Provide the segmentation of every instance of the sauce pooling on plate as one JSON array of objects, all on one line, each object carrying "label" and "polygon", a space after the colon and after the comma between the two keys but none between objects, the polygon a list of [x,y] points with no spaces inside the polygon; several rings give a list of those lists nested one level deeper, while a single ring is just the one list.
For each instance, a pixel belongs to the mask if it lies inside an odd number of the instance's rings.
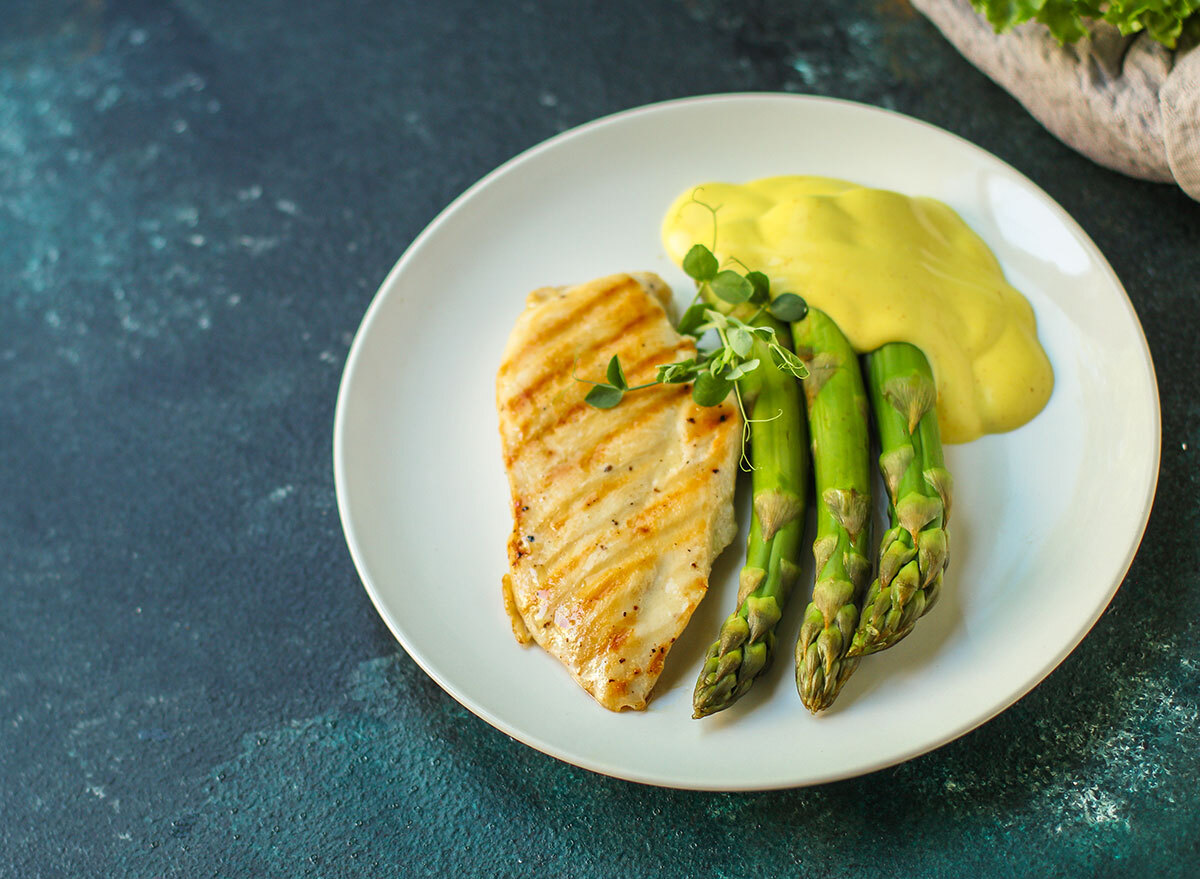
[{"label": "sauce pooling on plate", "polygon": [[856,350],[865,353],[891,341],[907,341],[922,349],[931,363],[938,390],[938,417],[943,441],[957,443],[1017,428],[1032,419],[1047,403],[1054,384],[1052,368],[1037,338],[1035,316],[1027,300],[1006,281],[997,260],[985,244],[951,208],[941,202],[819,177],[789,176],[763,179],[744,184],[709,183],[682,193],[665,216],[662,233],[667,252],[679,264],[694,243],[713,244],[713,214],[694,198],[716,208],[716,253],[722,263],[734,259],[769,276],[774,293],[794,292],[833,318]]}]

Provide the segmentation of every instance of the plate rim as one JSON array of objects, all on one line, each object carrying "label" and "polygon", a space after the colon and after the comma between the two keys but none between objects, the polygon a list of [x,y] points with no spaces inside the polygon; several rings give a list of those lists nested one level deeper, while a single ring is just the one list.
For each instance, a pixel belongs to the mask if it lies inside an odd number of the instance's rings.
[{"label": "plate rim", "polygon": [[[835,97],[763,91],[715,93],[663,100],[609,113],[556,134],[526,148],[483,175],[442,208],[409,243],[376,290],[356,330],[343,367],[334,410],[332,453],[336,502],[340,523],[356,572],[378,614],[409,657],[455,701],[500,732],[559,761],[614,778],[669,789],[721,792],[744,792],[791,789],[864,776],[927,754],[969,733],[1009,709],[1040,684],[1078,647],[1110,605],[1125,579],[1145,535],[1156,494],[1161,464],[1161,402],[1151,348],[1131,298],[1110,263],[1090,236],[1062,206],[1031,179],[1003,159],[962,136],[921,119],[891,109]],[[998,163],[1032,190],[1076,238],[1117,291],[1139,339],[1148,377],[1153,421],[1151,461],[1137,535],[1131,539],[1119,572],[1095,608],[1038,675],[1012,688],[981,716],[954,726],[935,739],[853,769],[832,772],[802,781],[787,778],[777,783],[728,784],[672,779],[624,769],[610,762],[572,753],[499,717],[477,703],[436,672],[406,635],[386,606],[368,572],[364,554],[353,531],[346,485],[346,405],[367,336],[387,296],[408,264],[431,237],[491,182],[544,152],[608,126],[641,116],[697,104],[740,103],[749,100],[795,104],[829,104],[869,114],[878,114],[918,126],[937,136],[950,138],[991,163]]]}]

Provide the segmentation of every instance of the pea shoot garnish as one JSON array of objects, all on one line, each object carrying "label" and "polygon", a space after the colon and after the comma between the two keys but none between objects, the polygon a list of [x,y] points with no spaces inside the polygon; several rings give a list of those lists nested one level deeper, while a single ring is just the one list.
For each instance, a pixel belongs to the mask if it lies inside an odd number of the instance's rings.
[{"label": "pea shoot garnish", "polygon": [[[659,366],[655,380],[641,385],[629,386],[617,355],[610,359],[606,372],[606,381],[578,380],[593,385],[584,400],[595,408],[610,409],[619,404],[626,393],[661,384],[692,383],[692,398],[699,406],[715,406],[724,401],[732,389],[737,394],[736,381],[760,366],[760,358],[751,356],[755,338],[765,343],[774,367],[797,378],[805,378],[809,373],[800,358],[778,341],[773,326],[753,325],[755,318],[765,312],[785,323],[802,319],[807,312],[807,305],[801,297],[791,293],[781,294],[771,299],[769,278],[760,271],[739,271],[731,268],[721,269],[713,250],[698,243],[689,250],[683,262],[683,269],[697,284],[697,295],[678,321],[677,330],[698,340],[715,337],[716,344],[700,350],[695,358]],[[744,320],[731,312],[735,309],[744,315]]]}]

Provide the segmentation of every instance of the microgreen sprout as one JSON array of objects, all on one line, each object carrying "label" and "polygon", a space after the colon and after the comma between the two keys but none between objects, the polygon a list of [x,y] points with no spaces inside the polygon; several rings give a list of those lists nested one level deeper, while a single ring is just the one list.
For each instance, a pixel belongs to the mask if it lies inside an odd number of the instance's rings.
[{"label": "microgreen sprout", "polygon": [[[658,365],[655,381],[629,387],[617,355],[610,360],[606,372],[606,381],[578,380],[594,386],[585,399],[596,408],[610,409],[621,402],[625,393],[660,384],[693,383],[692,397],[701,406],[716,406],[727,397],[735,382],[760,366],[761,358],[751,356],[756,338],[766,345],[773,366],[798,378],[807,377],[807,371],[801,359],[778,341],[773,327],[752,325],[752,321],[765,311],[785,323],[801,319],[808,309],[802,298],[793,294],[783,294],[761,305],[744,320],[711,307],[703,302],[692,303],[679,320],[678,331],[699,339],[711,332],[715,334],[718,344],[686,360]],[[732,304],[753,303],[758,290],[769,291],[769,283],[761,273],[751,272],[762,279],[755,279],[727,270],[712,276],[712,293],[719,299]],[[736,289],[732,280],[718,281],[721,274],[736,275],[744,285]],[[714,262],[715,258],[704,245],[696,245]],[[698,256],[694,263],[709,264],[707,259]],[[702,286],[710,281],[697,280]]]},{"label": "microgreen sprout", "polygon": [[593,381],[573,375],[576,381],[594,385],[585,397],[585,402],[598,409],[611,409],[620,403],[626,392],[640,390],[658,384],[659,380],[631,387],[628,384],[618,356],[614,355],[610,360],[606,372],[607,381],[603,382]]},{"label": "microgreen sprout", "polygon": [[[593,385],[584,400],[595,408],[610,409],[619,404],[626,393],[661,384],[692,384],[691,395],[696,404],[708,407],[721,404],[733,390],[746,430],[750,424],[737,382],[755,370],[767,367],[760,356],[753,356],[756,342],[766,347],[771,366],[802,380],[809,374],[802,360],[777,339],[774,327],[754,324],[763,312],[786,324],[800,320],[808,313],[804,299],[794,293],[782,293],[772,298],[768,275],[751,269],[734,257],[728,261],[737,268],[723,268],[715,253],[718,207],[702,202],[694,192],[691,201],[709,211],[713,219],[712,247],[695,243],[683,258],[682,269],[697,285],[696,295],[677,323],[678,332],[700,340],[712,334],[718,344],[699,350],[694,358],[658,366],[654,381],[629,387],[618,357],[613,355],[606,370],[606,382],[575,379]],[[742,319],[731,313],[735,309],[746,317]]]}]

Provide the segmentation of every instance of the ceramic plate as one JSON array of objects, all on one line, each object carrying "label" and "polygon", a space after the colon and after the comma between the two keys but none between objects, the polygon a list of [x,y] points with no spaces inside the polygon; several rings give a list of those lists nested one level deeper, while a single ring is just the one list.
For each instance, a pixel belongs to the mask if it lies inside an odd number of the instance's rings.
[{"label": "ceramic plate", "polygon": [[[338,398],[333,447],[338,504],[351,555],[378,611],[412,658],[459,702],[497,728],[546,754],[595,771],[640,782],[696,789],[745,790],[805,785],[862,774],[911,758],[964,734],[1012,704],[1056,667],[1093,625],[1122,581],[1143,533],[1156,483],[1160,439],[1158,397],[1150,355],[1134,309],[1109,265],[1078,225],[1037,186],[992,155],[942,130],[892,112],[835,100],[782,95],[727,95],[659,104],[608,117],[562,134],[516,157],[473,186],[437,217],[399,260],[368,309],[349,354]],[[1014,432],[946,449],[947,464],[957,480],[952,559],[940,603],[901,645],[862,664],[831,712],[814,719],[797,700],[788,648],[752,692],[732,709],[701,722],[691,719],[690,695],[704,650],[734,600],[745,535],[720,557],[708,596],[670,656],[648,711],[613,715],[595,704],[546,653],[514,643],[499,591],[510,524],[494,404],[494,376],[506,338],[530,290],[633,269],[659,272],[684,299],[690,286],[659,244],[660,219],[678,192],[705,180],[739,181],[790,173],[825,175],[942,199],[958,211],[996,252],[1010,281],[1030,299],[1057,378],[1052,400],[1034,421]],[[801,586],[780,629],[783,644],[793,641],[806,596]],[[747,741],[771,759],[745,759]]]}]

